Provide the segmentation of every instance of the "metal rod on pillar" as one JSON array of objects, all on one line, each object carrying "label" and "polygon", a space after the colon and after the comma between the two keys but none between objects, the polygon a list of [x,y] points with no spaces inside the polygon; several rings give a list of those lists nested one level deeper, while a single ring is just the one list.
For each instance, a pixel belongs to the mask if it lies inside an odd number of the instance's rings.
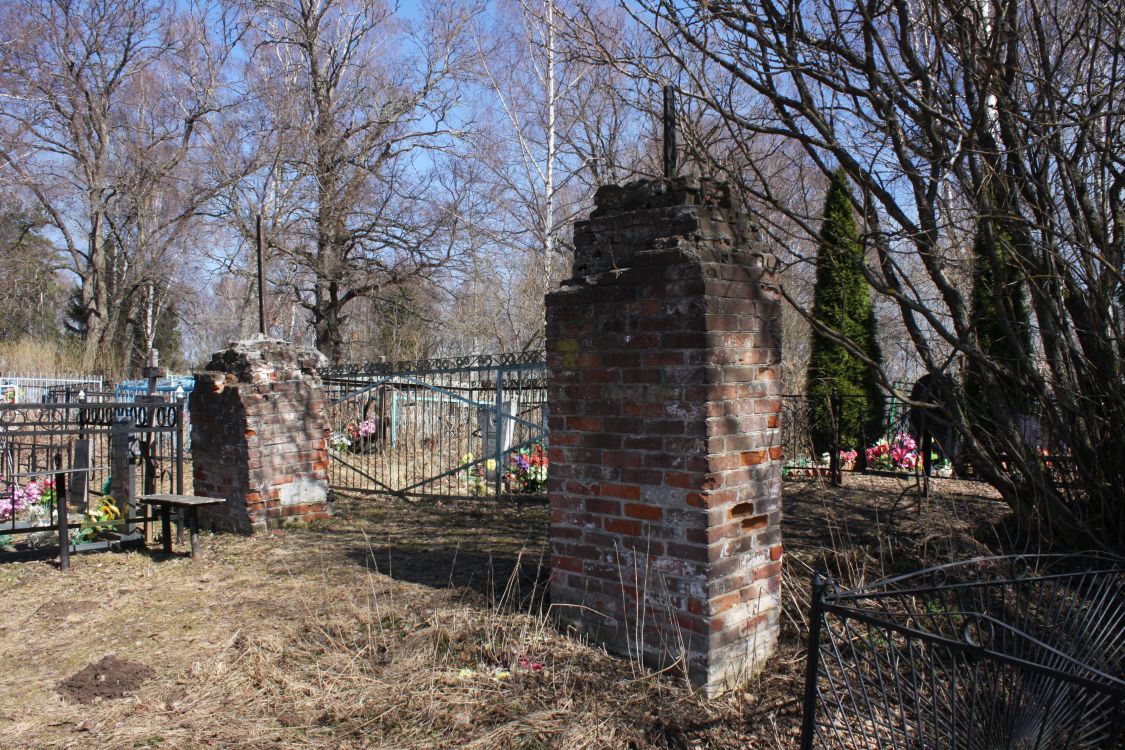
[{"label": "metal rod on pillar", "polygon": [[676,119],[674,88],[670,85],[664,85],[663,90],[663,175],[666,180],[671,180],[676,176],[677,166]]},{"label": "metal rod on pillar", "polygon": [[259,322],[259,333],[264,336],[266,332],[264,288],[264,241],[262,227],[262,214],[258,213],[256,219],[256,241],[257,263],[258,302]]}]

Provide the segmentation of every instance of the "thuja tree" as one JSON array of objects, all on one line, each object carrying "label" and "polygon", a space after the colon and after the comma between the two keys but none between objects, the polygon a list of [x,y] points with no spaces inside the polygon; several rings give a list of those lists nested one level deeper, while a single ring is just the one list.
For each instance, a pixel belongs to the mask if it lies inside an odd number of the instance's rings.
[{"label": "thuja tree", "polygon": [[965,371],[965,393],[968,418],[983,441],[998,451],[997,441],[992,438],[998,426],[992,414],[1001,413],[1024,417],[1034,410],[1030,392],[1023,384],[1026,367],[1032,350],[1028,308],[1023,275],[1014,249],[1012,231],[1001,222],[991,219],[984,219],[979,222],[973,246],[973,283],[971,297],[971,340],[983,356],[969,359]]},{"label": "thuja tree", "polygon": [[[814,332],[808,371],[807,391],[812,403],[812,441],[817,453],[829,450],[834,426],[839,430],[839,447],[844,448],[861,448],[878,434],[882,423],[882,397],[871,364],[880,361],[871,291],[863,273],[864,253],[858,234],[846,175],[838,169],[832,177],[827,195],[817,251],[813,314],[821,329]],[[830,397],[835,390],[840,396],[839,413],[832,414]]]}]

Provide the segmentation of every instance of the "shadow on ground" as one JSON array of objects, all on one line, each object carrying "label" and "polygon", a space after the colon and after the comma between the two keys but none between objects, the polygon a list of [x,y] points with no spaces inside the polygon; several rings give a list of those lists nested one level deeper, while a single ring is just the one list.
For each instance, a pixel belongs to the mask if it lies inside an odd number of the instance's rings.
[{"label": "shadow on ground", "polygon": [[[407,499],[383,495],[347,493],[339,496],[336,519],[316,529],[324,543],[341,545],[338,549],[348,561],[398,580],[438,588],[468,588],[483,596],[486,602],[539,610],[546,601],[549,566],[547,503],[526,503],[489,499]],[[986,554],[1004,547],[996,521],[1005,514],[995,498],[979,495],[987,487],[948,479],[936,483],[933,497],[920,499],[913,481],[856,475],[847,477],[844,487],[834,488],[819,480],[785,482],[783,501],[783,540],[787,552],[800,558],[800,565],[829,571],[843,580],[908,572],[931,562]]]},{"label": "shadow on ground", "polygon": [[491,603],[502,603],[524,609],[541,607],[546,589],[548,571],[547,530],[548,516],[546,503],[526,504],[488,500],[417,501],[377,495],[348,495],[337,504],[338,520],[321,533],[346,537],[345,558],[356,564],[398,580],[439,588],[470,588]]}]

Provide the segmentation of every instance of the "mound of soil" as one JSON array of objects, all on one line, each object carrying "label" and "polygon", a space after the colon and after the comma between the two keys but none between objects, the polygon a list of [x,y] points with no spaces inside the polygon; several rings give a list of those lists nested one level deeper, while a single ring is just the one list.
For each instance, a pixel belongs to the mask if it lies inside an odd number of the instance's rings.
[{"label": "mound of soil", "polygon": [[133,662],[110,655],[84,668],[59,684],[58,691],[70,700],[84,704],[93,702],[99,699],[110,699],[127,697],[137,690],[144,681],[154,676],[155,672],[151,667],[137,662]]}]

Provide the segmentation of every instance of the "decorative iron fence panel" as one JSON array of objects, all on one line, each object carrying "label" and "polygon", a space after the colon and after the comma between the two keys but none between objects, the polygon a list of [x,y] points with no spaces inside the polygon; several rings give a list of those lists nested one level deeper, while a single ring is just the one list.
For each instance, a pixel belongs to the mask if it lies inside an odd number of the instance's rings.
[{"label": "decorative iron fence panel", "polygon": [[[152,520],[131,500],[141,493],[165,492],[184,493],[184,444],[183,403],[147,403],[98,401],[36,404],[0,404],[0,549],[9,552],[71,551],[142,538]],[[115,515],[106,513],[105,496],[116,494]]]},{"label": "decorative iron fence panel", "polygon": [[13,403],[37,403],[52,400],[51,396],[61,391],[72,391],[75,397],[80,390],[96,391],[103,387],[103,380],[101,376],[89,376],[79,375],[67,377],[53,377],[30,375],[0,375],[0,402]]},{"label": "decorative iron fence panel", "polygon": [[[885,397],[883,423],[877,432],[868,435],[863,424],[844,424],[840,422],[848,396],[839,396],[835,405],[828,397],[818,406],[810,396],[788,394],[781,396],[781,427],[784,471],[788,477],[802,473],[830,475],[832,470],[847,471],[863,468],[869,471],[912,474],[921,471],[923,462],[921,442],[911,421],[911,411],[894,395]],[[935,459],[941,473],[952,474],[952,469],[936,442],[930,445],[930,457]],[[849,442],[838,437],[841,433],[857,435],[856,441]],[[872,449],[874,460],[868,465],[867,450]],[[906,384],[896,383],[896,388],[906,388]],[[836,455],[832,456],[832,446],[836,446]]]},{"label": "decorative iron fence panel", "polygon": [[484,355],[455,359],[334,367],[322,371],[329,406],[330,438],[330,484],[339,489],[371,491],[413,497],[460,497],[516,495],[539,495],[545,493],[547,462],[546,365],[542,352],[514,355]]},{"label": "decorative iron fence panel", "polygon": [[921,750],[1110,750],[1125,747],[1125,561],[1109,556],[1042,555],[983,558],[949,564],[842,592],[823,576],[814,581],[801,750],[873,748]]}]

